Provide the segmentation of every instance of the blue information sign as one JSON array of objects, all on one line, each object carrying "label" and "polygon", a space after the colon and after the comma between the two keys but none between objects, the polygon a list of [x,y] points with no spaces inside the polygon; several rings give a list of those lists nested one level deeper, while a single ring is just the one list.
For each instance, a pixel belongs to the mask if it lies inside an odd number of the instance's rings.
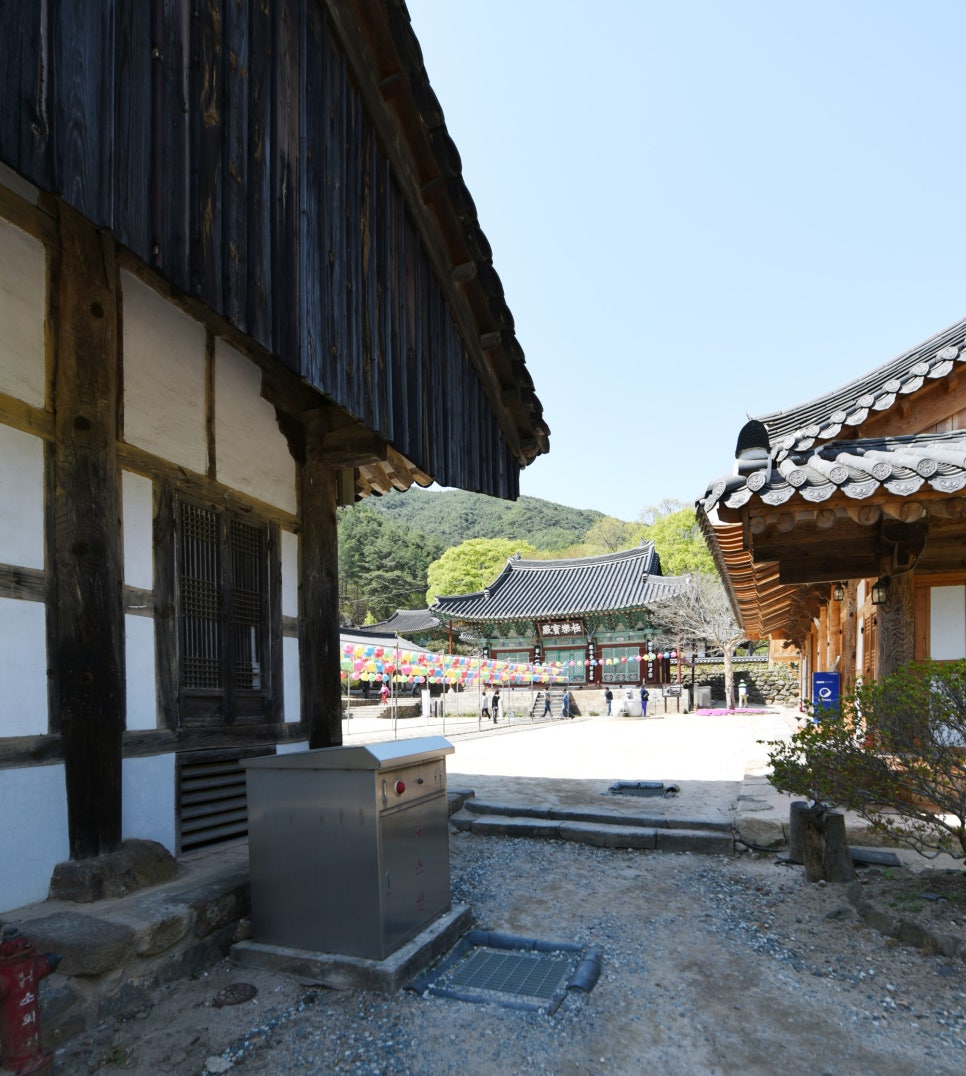
[{"label": "blue information sign", "polygon": [[830,709],[837,708],[840,698],[840,674],[836,672],[814,672],[812,676],[812,700],[814,715],[817,720],[822,709]]}]

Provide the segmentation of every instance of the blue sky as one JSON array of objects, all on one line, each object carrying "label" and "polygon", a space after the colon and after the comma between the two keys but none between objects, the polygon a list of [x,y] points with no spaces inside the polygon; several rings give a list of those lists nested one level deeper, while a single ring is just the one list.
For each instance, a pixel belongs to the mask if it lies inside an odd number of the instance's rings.
[{"label": "blue sky", "polygon": [[551,432],[551,450],[522,473],[521,493],[631,519],[666,497],[691,502],[731,466],[736,438],[745,418],[789,407],[847,383],[966,315],[966,148],[962,84],[966,4],[928,0],[809,0],[808,4],[755,0],[407,0],[426,68],[454,139]]}]

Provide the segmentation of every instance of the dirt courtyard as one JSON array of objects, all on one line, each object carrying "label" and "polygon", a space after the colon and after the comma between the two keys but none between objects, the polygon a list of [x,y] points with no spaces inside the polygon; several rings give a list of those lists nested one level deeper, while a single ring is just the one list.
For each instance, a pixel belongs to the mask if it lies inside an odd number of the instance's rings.
[{"label": "dirt courtyard", "polygon": [[[75,1040],[55,1058],[52,1072],[214,1073],[276,1074],[296,1072],[433,1076],[455,1073],[634,1073],[655,1069],[672,1074],[769,1074],[801,1068],[828,1076],[958,1074],[966,1068],[966,964],[896,943],[860,922],[842,887],[808,884],[801,868],[780,864],[775,856],[712,857],[603,850],[557,841],[451,835],[453,900],[471,904],[479,927],[530,937],[598,947],[604,953],[600,980],[588,994],[569,992],[554,1014],[397,993],[338,992],[224,962],[196,979],[160,986],[150,1007],[125,1013]],[[955,900],[915,899],[919,881],[913,878],[902,899],[907,910],[939,915],[966,932],[966,909]],[[897,878],[873,868],[862,887],[880,901],[899,891]],[[239,1004],[221,1004],[240,983],[256,988],[255,996]]]}]

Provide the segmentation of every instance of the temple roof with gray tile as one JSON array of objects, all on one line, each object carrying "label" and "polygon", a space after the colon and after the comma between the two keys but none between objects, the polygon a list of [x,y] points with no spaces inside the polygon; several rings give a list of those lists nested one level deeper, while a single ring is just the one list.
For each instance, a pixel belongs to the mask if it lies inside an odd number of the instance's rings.
[{"label": "temple roof with gray tile", "polygon": [[635,548],[601,556],[556,560],[527,560],[511,558],[499,576],[489,587],[475,593],[436,598],[430,612],[439,617],[478,622],[579,615],[591,613],[614,613],[641,608],[674,596],[684,585],[683,577],[662,577],[659,557],[651,542]]},{"label": "temple roof with gray tile", "polygon": [[824,395],[791,408],[758,417],[767,428],[774,456],[779,460],[790,452],[803,451],[818,443],[849,435],[849,430],[859,427],[872,413],[890,410],[901,397],[917,392],[926,382],[946,377],[957,365],[966,363],[966,319],[963,319],[868,373]]},{"label": "temple roof with gray tile", "polygon": [[795,500],[817,505],[840,493],[853,501],[867,500],[883,493],[903,498],[928,490],[947,494],[966,488],[966,429],[944,433],[874,438],[836,442],[813,448],[788,450],[778,461],[767,461],[749,472],[720,479],[711,486],[703,502],[705,509],[710,510],[719,504],[736,510],[757,496],[764,505],[779,507]]},{"label": "temple roof with gray tile", "polygon": [[394,633],[376,630],[371,626],[367,628],[340,628],[340,643],[341,647],[352,646],[393,648],[398,645],[408,651],[417,652],[428,652],[425,647],[420,646]]},{"label": "temple roof with gray tile", "polygon": [[441,626],[440,620],[425,609],[398,609],[386,620],[367,626],[368,631],[378,631],[388,634],[416,634],[437,631]]}]

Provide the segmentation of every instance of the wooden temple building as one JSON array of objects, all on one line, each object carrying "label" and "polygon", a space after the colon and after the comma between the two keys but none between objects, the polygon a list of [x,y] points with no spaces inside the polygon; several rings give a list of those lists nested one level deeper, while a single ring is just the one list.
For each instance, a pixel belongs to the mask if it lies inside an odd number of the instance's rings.
[{"label": "wooden temple building", "polygon": [[859,677],[880,677],[913,660],[966,658],[966,319],[859,378],[819,398],[748,422],[739,435],[733,472],[712,484],[698,505],[698,517],[739,619],[749,638],[791,642],[801,653],[802,696],[810,699],[814,673],[838,672],[843,692]]},{"label": "wooden temple building", "polygon": [[49,4],[9,0],[0,41],[0,687],[1,909],[45,898],[54,864],[112,853],[128,837],[157,840],[173,853],[247,832],[242,760],[250,755],[341,742],[336,507],[368,494],[432,482],[515,499],[521,469],[548,450],[548,433],[498,276],[402,0],[318,0]]},{"label": "wooden temple building", "polygon": [[654,543],[642,543],[639,547],[602,556],[557,560],[523,560],[519,554],[509,559],[501,574],[487,588],[472,594],[436,597],[429,611],[443,623],[474,635],[487,657],[514,662],[559,665],[565,667],[570,685],[657,683],[669,682],[677,672],[678,653],[656,649],[657,630],[650,619],[649,607],[674,595],[685,583],[679,577],[664,577]]}]

